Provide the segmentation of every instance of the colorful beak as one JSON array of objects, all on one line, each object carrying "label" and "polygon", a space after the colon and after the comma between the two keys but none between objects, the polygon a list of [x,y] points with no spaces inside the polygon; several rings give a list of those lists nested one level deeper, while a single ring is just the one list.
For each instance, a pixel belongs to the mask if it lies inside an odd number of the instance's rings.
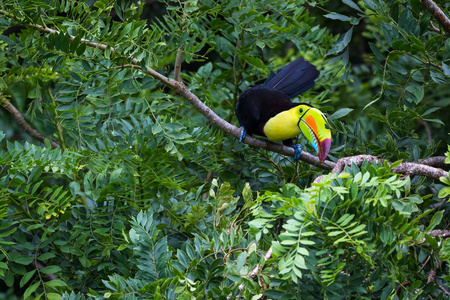
[{"label": "colorful beak", "polygon": [[319,160],[324,161],[329,153],[331,145],[331,131],[327,125],[326,119],[323,113],[317,109],[310,107],[301,117],[298,123],[298,126],[302,132],[312,145],[318,154]]}]

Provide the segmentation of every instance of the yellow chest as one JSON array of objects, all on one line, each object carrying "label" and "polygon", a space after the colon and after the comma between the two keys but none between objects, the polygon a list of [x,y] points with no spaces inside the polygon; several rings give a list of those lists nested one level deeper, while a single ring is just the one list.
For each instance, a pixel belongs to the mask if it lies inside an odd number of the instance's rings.
[{"label": "yellow chest", "polygon": [[299,120],[298,116],[295,115],[291,110],[287,110],[278,114],[270,119],[265,125],[263,129],[266,136],[270,139],[274,141],[280,141],[292,138],[298,136],[301,132],[297,124]]}]

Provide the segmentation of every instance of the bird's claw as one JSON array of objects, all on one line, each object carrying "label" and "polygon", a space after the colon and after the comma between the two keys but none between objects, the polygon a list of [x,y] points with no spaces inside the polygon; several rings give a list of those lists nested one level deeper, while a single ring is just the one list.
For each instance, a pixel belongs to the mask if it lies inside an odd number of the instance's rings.
[{"label": "bird's claw", "polygon": [[245,137],[246,135],[246,130],[243,126],[239,127],[241,128],[241,135],[239,141],[240,144]]},{"label": "bird's claw", "polygon": [[299,144],[295,144],[297,145],[293,145],[292,148],[294,148],[295,152],[294,153],[294,162],[296,162],[300,159],[302,148],[303,147]]}]

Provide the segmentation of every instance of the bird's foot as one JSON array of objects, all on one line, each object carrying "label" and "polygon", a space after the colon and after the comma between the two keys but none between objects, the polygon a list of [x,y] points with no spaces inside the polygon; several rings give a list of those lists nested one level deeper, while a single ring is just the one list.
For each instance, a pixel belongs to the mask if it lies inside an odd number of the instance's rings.
[{"label": "bird's foot", "polygon": [[293,145],[290,147],[294,148],[295,152],[294,153],[294,162],[297,162],[300,158],[302,150],[302,146],[299,144],[295,144],[297,145]]},{"label": "bird's foot", "polygon": [[241,128],[241,135],[239,141],[240,144],[245,137],[246,135],[246,130],[243,126],[239,127]]}]

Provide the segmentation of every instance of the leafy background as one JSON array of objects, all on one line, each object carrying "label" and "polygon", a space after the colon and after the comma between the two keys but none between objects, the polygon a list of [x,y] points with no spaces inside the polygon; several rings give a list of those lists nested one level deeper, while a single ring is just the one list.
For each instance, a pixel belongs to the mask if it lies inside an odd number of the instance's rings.
[{"label": "leafy background", "polygon": [[[449,227],[449,179],[434,180],[419,176],[403,177],[390,171],[402,160],[413,162],[446,154],[448,163],[450,48],[449,35],[418,0],[310,1],[143,1],[9,1],[0,3],[0,86],[2,99],[11,102],[37,131],[57,142],[60,147],[53,149],[49,141],[39,142],[26,134],[8,110],[0,108],[0,297],[4,299],[232,299],[446,299],[449,288],[450,239],[442,233]],[[241,144],[217,128],[167,86],[130,65],[131,58],[167,76],[173,76],[178,49],[183,49],[182,80],[193,93],[225,120],[237,125],[233,109],[241,92],[266,78],[269,72],[303,56],[322,71],[314,87],[300,98],[328,113],[333,136],[330,160],[361,154],[371,154],[397,163],[352,165],[336,175],[304,163],[294,164],[291,158]],[[449,16],[449,2],[435,2]],[[86,44],[85,40],[104,44],[105,49]],[[42,31],[42,26],[59,31],[53,35]],[[325,175],[320,181],[312,184],[319,175]]]}]

